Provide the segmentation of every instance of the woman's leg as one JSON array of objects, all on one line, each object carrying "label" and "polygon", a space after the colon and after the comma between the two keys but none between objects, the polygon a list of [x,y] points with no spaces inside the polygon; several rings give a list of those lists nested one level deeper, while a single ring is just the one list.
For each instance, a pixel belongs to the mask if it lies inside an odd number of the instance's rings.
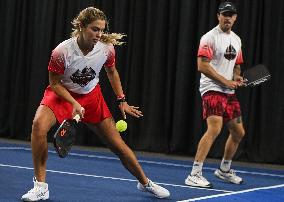
[{"label": "woman's leg", "polygon": [[33,121],[31,138],[32,154],[34,166],[34,172],[36,179],[40,182],[45,182],[46,174],[46,163],[48,156],[47,134],[51,127],[56,123],[56,119],[51,109],[44,105],[40,105],[37,110]]},{"label": "woman's leg", "polygon": [[95,124],[95,128],[97,133],[100,137],[108,146],[120,159],[125,168],[133,175],[139,180],[137,187],[140,191],[144,191],[149,192],[158,198],[166,198],[170,196],[170,194],[168,190],[154,183],[147,178],[144,173],[133,152],[125,143],[122,139],[115,126],[115,124],[112,118],[106,118],[101,123]]},{"label": "woman's leg", "polygon": [[49,194],[48,185],[45,181],[46,175],[46,163],[48,156],[47,133],[52,126],[56,123],[56,119],[52,111],[47,107],[41,104],[38,108],[33,121],[31,138],[32,154],[34,166],[34,173],[35,177],[34,182],[34,187],[20,198],[24,201],[33,201],[46,200],[49,198]]},{"label": "woman's leg", "polygon": [[100,137],[107,145],[120,159],[125,168],[133,175],[138,179],[140,183],[144,185],[148,183],[148,180],[136,158],[136,157],[132,150],[127,146],[123,140],[115,127],[115,124],[112,118],[106,118],[101,122],[95,125],[95,127],[96,131]]}]

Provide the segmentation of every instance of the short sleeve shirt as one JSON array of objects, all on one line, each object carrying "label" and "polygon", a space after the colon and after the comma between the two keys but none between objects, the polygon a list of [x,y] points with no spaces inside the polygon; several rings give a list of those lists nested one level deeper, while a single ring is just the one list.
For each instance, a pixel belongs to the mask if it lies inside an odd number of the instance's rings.
[{"label": "short sleeve shirt", "polygon": [[112,44],[105,44],[101,42],[97,42],[93,48],[94,49],[84,56],[77,43],[77,38],[74,37],[60,43],[52,52],[51,58],[48,66],[48,70],[52,72],[58,73],[63,75],[61,82],[69,91],[80,94],[86,94],[92,91],[99,82],[99,74],[102,68],[102,67],[111,68],[115,66],[115,52],[114,48]]},{"label": "short sleeve shirt", "polygon": [[[210,61],[210,65],[214,68],[216,72],[224,77],[229,80],[232,80],[234,67],[237,64],[243,63],[243,60],[241,46],[241,39],[231,30],[229,34],[222,31],[218,25],[214,28],[201,37],[198,53],[198,57],[207,57]],[[226,88],[217,83],[213,80],[207,77],[203,74],[201,74],[200,83],[200,91],[201,95],[210,90],[232,94],[234,93],[234,90]]]}]

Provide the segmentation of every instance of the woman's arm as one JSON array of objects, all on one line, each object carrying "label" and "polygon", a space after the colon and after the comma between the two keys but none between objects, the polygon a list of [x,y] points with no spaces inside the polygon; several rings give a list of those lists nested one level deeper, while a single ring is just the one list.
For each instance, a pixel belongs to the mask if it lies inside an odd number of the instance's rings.
[{"label": "woman's arm", "polygon": [[70,103],[73,107],[73,113],[72,111],[73,116],[77,114],[79,114],[82,118],[84,114],[84,111],[80,104],[74,99],[68,91],[62,84],[61,82],[62,74],[60,74],[53,72],[49,71],[49,83],[51,88],[57,95],[65,100]]},{"label": "woman's arm", "polygon": [[130,107],[126,101],[125,102],[125,97],[123,91],[120,78],[117,70],[115,66],[112,67],[106,67],[105,69],[107,73],[107,75],[113,90],[116,95],[118,99],[118,101],[121,100],[119,107],[124,118],[125,119],[126,119],[126,115],[125,112],[133,116],[138,118],[142,116],[143,116],[141,111],[137,109],[140,107],[131,106]]},{"label": "woman's arm", "polygon": [[107,75],[113,90],[115,94],[118,98],[120,98],[124,97],[124,95],[121,83],[121,81],[117,70],[114,65],[113,67],[109,68],[108,67],[106,68],[105,69],[107,73]]}]

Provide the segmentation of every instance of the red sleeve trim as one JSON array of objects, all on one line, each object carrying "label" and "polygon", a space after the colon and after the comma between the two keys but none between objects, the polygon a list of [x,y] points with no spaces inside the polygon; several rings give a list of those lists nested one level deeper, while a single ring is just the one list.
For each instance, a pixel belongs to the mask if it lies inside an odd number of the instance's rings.
[{"label": "red sleeve trim", "polygon": [[241,49],[238,53],[236,61],[236,64],[242,64],[243,62],[243,58]]},{"label": "red sleeve trim", "polygon": [[207,44],[205,43],[201,43],[199,47],[197,56],[199,57],[203,56],[208,58],[208,59],[212,60],[213,56],[213,51],[211,47]]},{"label": "red sleeve trim", "polygon": [[115,50],[113,46],[112,45],[109,49],[108,56],[106,61],[104,65],[104,67],[106,67],[110,68],[115,66]]},{"label": "red sleeve trim", "polygon": [[65,62],[63,54],[56,50],[55,49],[52,53],[49,63],[48,67],[48,71],[55,72],[55,73],[64,74],[65,66]]}]

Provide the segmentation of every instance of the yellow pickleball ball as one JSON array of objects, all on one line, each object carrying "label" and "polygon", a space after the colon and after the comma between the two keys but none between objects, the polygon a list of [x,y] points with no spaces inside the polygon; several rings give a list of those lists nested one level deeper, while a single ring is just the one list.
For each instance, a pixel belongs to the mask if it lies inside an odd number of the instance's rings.
[{"label": "yellow pickleball ball", "polygon": [[127,128],[127,124],[124,120],[120,120],[116,122],[116,129],[120,132],[124,132]]}]

